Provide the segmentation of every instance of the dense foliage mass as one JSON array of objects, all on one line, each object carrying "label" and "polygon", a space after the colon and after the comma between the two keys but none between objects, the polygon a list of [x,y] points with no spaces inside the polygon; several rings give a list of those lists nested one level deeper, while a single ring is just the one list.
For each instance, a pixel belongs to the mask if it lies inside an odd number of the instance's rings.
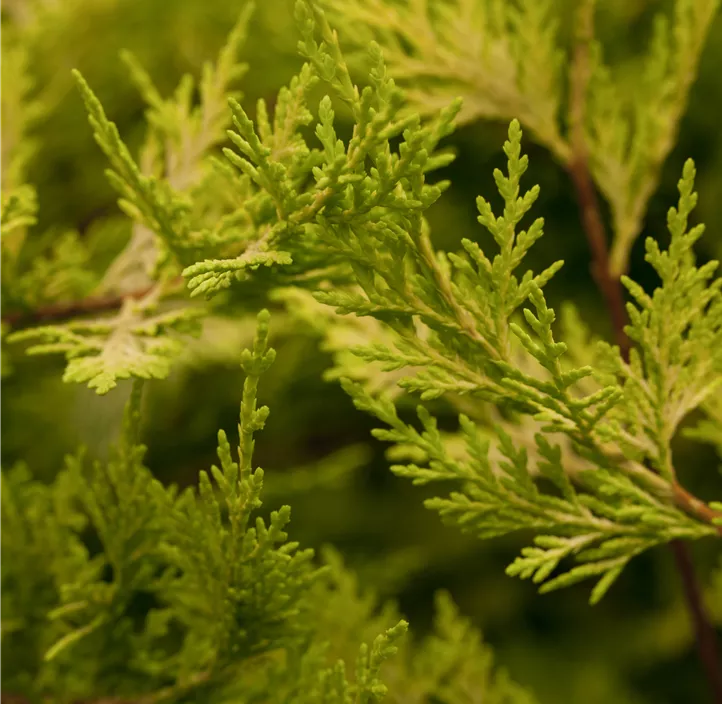
[{"label": "dense foliage mass", "polygon": [[[532,580],[545,593],[593,579],[587,598],[598,610],[653,548],[672,544],[693,618],[683,621],[682,596],[623,653],[632,660],[666,630],[671,652],[699,645],[700,664],[680,684],[681,697],[722,696],[713,623],[722,622],[721,570],[699,587],[685,544],[698,542],[718,561],[722,503],[708,498],[719,486],[690,487],[686,464],[722,449],[722,284],[716,261],[694,252],[705,227],[694,223],[696,164],[685,160],[666,230],[644,237],[644,275],[629,269],[648,208],[675,141],[718,4],[715,0],[676,0],[671,16],[659,15],[635,79],[612,69],[594,32],[595,2],[578,2],[564,44],[559,2],[376,0],[343,4],[298,0],[293,11],[302,65],[285,87],[250,106],[239,89],[248,67],[240,56],[252,38],[253,6],[245,2],[216,58],[171,90],[128,50],[121,57],[145,106],[144,133],[126,137],[86,71],[71,72],[123,216],[97,217],[81,231],[46,222],[30,166],[45,153],[34,135],[53,112],[52,90],[38,94],[31,69],[52,32],[66,33],[79,7],[11,3],[3,45],[2,281],[4,385],[14,405],[2,478],[2,584],[3,692],[31,701],[213,702],[534,702],[526,683],[544,679],[517,666],[511,680],[446,590],[436,592],[433,627],[410,636],[393,593],[457,548],[463,564],[472,565],[479,542],[523,533],[505,575]],[[320,339],[327,379],[337,381],[356,407],[382,423],[371,435],[386,444],[392,474],[436,489],[423,502],[454,529],[440,535],[455,546],[389,555],[375,571],[376,588],[362,587],[335,549],[314,550],[288,538],[289,506],[261,515],[265,476],[253,459],[257,433],[265,428],[270,409],[259,403],[259,381],[303,379],[310,345],[277,374],[269,338],[269,320],[289,337]],[[594,280],[611,318],[608,326],[553,291],[565,262],[549,254],[540,186],[526,187],[530,165],[523,129],[566,173],[581,214],[575,229],[591,246]],[[506,122],[502,164],[492,170],[494,189],[476,199],[478,230],[439,250],[431,233],[451,189],[454,130],[490,118]],[[58,472],[32,466],[57,460],[58,450],[31,449],[19,429],[36,437],[46,422],[34,401],[68,393],[51,381],[57,359],[63,360],[62,379],[125,406],[118,440],[71,452]],[[368,453],[350,443],[311,466],[269,477],[270,497],[299,500],[346,486],[365,527],[393,540],[403,519],[385,526],[379,502],[362,503],[351,482]],[[244,377],[237,436],[217,432],[217,465],[188,475],[177,468],[200,464],[183,444],[217,426],[203,390],[188,379],[221,367],[214,405],[227,404],[231,364],[240,363]],[[539,701],[576,701],[591,688],[595,701],[662,701],[618,672],[579,668],[567,689],[541,681]],[[143,438],[162,421],[167,435],[157,451]],[[295,425],[287,420],[277,438],[292,447]],[[113,13],[115,0],[96,0],[90,13]],[[609,205],[609,247],[597,190]],[[583,640],[592,652],[603,639],[586,628]],[[159,478],[155,451],[175,473]],[[681,437],[700,446],[696,455],[679,446]],[[313,509],[314,520],[330,508],[321,498]],[[624,625],[617,623],[611,640],[624,640]],[[58,414],[72,425],[69,406]]]}]

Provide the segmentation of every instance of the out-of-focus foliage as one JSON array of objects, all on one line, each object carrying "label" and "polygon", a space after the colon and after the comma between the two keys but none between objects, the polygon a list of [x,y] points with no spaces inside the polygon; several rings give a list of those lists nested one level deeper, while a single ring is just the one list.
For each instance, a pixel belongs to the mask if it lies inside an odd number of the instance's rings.
[{"label": "out-of-focus foliage", "polygon": [[[466,101],[460,120],[518,118],[540,144],[546,147],[562,165],[572,168],[576,159],[570,135],[563,134],[560,117],[564,93],[572,93],[571,50],[560,43],[558,0],[523,0],[503,3],[496,0],[370,0],[355,0],[343,4],[326,3],[341,27],[344,39],[362,48],[375,39],[384,48],[391,75],[407,86],[410,109],[432,114],[460,94]],[[587,34],[584,16],[594,12],[596,0],[580,0],[578,11],[581,27],[574,28],[584,42],[593,42],[592,66],[580,68],[591,73],[586,96],[585,127],[594,176],[612,211],[613,237],[610,264],[615,275],[626,271],[631,248],[641,230],[648,203],[658,183],[660,166],[671,151],[719,0],[676,0],[670,16],[664,12],[654,16],[654,29],[643,54],[634,58],[636,75],[626,76],[605,63],[603,45]]]},{"label": "out-of-focus foliage", "polygon": [[[276,357],[268,346],[268,312],[260,313],[253,348],[241,356],[245,379],[240,414],[238,455],[234,458],[226,432],[218,431],[218,466],[201,472],[198,490],[162,486],[142,464],[145,448],[138,444],[142,382],[135,382],[126,410],[122,438],[107,465],[88,468],[82,456],[71,457],[51,486],[34,482],[23,465],[3,476],[3,640],[9,656],[3,687],[13,693],[62,701],[110,696],[145,701],[181,700],[189,695],[241,701],[350,703],[380,701],[389,691],[379,678],[386,662],[394,654],[408,624],[395,618],[395,607],[389,603],[380,613],[374,595],[362,595],[334,552],[327,555],[325,568],[312,565],[313,552],[287,540],[288,505],[272,513],[269,524],[251,516],[260,508],[264,473],[253,465],[254,433],[263,428],[270,409],[257,406],[258,381]],[[532,704],[532,697],[492,667],[492,658],[446,594],[438,596],[436,632],[419,646],[407,644],[400,662],[385,675],[398,698],[455,703],[474,692],[510,704]],[[356,659],[355,678],[349,683],[343,658],[357,636],[373,633],[373,646],[362,645]],[[89,528],[103,549],[93,555],[82,538]],[[133,614],[133,603],[143,596],[153,606]]]}]

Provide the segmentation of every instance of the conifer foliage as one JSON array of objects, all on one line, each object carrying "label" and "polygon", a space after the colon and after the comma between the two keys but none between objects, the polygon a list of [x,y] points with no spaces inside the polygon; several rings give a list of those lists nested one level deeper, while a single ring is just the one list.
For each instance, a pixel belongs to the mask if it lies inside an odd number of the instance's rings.
[{"label": "conifer foliage", "polygon": [[[579,168],[573,140],[561,131],[563,49],[557,45],[552,2],[378,0],[328,4],[345,40],[366,47],[362,61],[348,62],[338,35],[317,1],[297,0],[295,13],[304,65],[272,103],[246,110],[237,84],[247,68],[238,59],[252,8],[247,4],[215,62],[206,65],[197,87],[190,76],[166,99],[132,55],[123,58],[147,106],[148,133],[138,158],[133,155],[87,80],[75,74],[95,139],[110,163],[107,175],[133,228],[127,244],[102,268],[87,243],[72,231],[39,253],[28,234],[36,222],[36,194],[25,181],[26,129],[43,111],[29,99],[21,46],[8,55],[18,70],[2,102],[11,120],[11,141],[4,140],[2,222],[4,320],[14,329],[5,339],[33,355],[64,354],[65,379],[104,394],[132,378],[122,435],[107,462],[90,463],[78,452],[50,484],[40,483],[22,464],[2,474],[3,689],[39,701],[172,701],[361,703],[379,701],[532,703],[534,698],[494,666],[490,652],[445,593],[438,596],[435,629],[426,640],[410,639],[395,606],[361,591],[333,550],[321,560],[288,538],[289,506],[260,518],[264,472],[253,464],[254,437],[265,425],[270,410],[256,404],[259,380],[273,364],[268,311],[260,312],[252,348],[241,355],[244,380],[236,451],[224,430],[218,432],[218,465],[200,473],[196,487],[163,486],[143,464],[141,409],[144,380],[166,378],[183,349],[183,335],[194,334],[243,286],[256,284],[322,335],[336,363],[328,376],[339,380],[356,405],[384,424],[373,435],[390,445],[391,471],[420,485],[439,482],[443,488],[425,504],[447,521],[483,540],[523,531],[525,546],[507,568],[508,575],[531,580],[546,592],[593,578],[590,602],[599,602],[634,557],[660,544],[722,536],[722,502],[705,502],[686,490],[671,444],[692,412],[705,417],[688,435],[721,448],[722,284],[715,261],[697,265],[693,249],[704,227],[688,225],[697,200],[694,163],[687,160],[668,219],[669,245],[647,238],[646,259],[660,281],[651,293],[626,276],[629,352],[591,336],[573,305],[563,307],[559,322],[543,291],[564,262],[533,272],[522,265],[546,226],[534,213],[540,187],[526,188],[522,125],[568,167]],[[623,105],[597,45],[593,45],[584,129],[592,175],[610,204],[614,231],[610,271],[621,274],[673,137],[716,4],[713,0],[676,0],[673,28],[657,23],[639,101],[655,94],[655,106]],[[494,252],[484,251],[471,233],[456,252],[435,251],[426,215],[450,184],[429,176],[454,158],[442,144],[458,123],[479,117],[507,118],[506,169],[493,171],[502,210],[492,208],[492,196],[477,198],[478,221],[494,241]],[[434,414],[442,402],[456,410],[457,426],[443,433]],[[339,112],[353,123],[347,140],[336,123]],[[414,420],[401,410],[411,398],[418,406]]]},{"label": "conifer foliage", "polygon": [[[445,594],[439,595],[436,633],[417,647],[406,645],[398,663],[385,667],[408,628],[391,603],[378,612],[378,599],[372,594],[362,595],[335,553],[328,553],[321,567],[313,562],[313,551],[288,540],[289,506],[273,511],[268,522],[256,514],[262,505],[263,469],[253,467],[254,434],[264,427],[270,409],[257,406],[258,381],[274,361],[275,351],[267,347],[269,314],[262,310],[252,350],[244,350],[241,363],[245,373],[236,454],[223,430],[218,431],[218,465],[200,473],[198,488],[163,487],[142,464],[145,448],[140,443],[142,381],[135,381],[126,409],[122,437],[106,465],[87,466],[81,454],[70,458],[51,486],[33,480],[23,465],[2,476],[4,690],[30,697],[63,701],[103,699],[146,702],[185,701],[211,697],[213,701],[320,702],[343,704],[380,701],[389,690],[381,679],[382,667],[400,695],[413,690],[421,702],[432,696],[451,704],[463,701],[467,692],[484,691],[509,704],[532,704],[531,696],[492,667],[491,656]],[[372,644],[356,646],[355,675],[349,679],[345,662],[330,655],[347,653],[355,636],[371,634]],[[100,551],[88,549],[89,535],[100,545]],[[149,605],[139,611],[138,599]]]},{"label": "conifer foliage", "polygon": [[[540,144],[548,149],[562,166],[573,169],[576,156],[572,136],[563,133],[561,122],[566,84],[574,80],[563,72],[572,52],[560,38],[558,8],[554,0],[521,0],[517,3],[486,0],[353,0],[341,6],[331,0],[324,1],[349,47],[358,50],[374,39],[382,46],[392,76],[407,89],[409,107],[427,114],[436,112],[459,94],[465,98],[461,121],[518,118]],[[653,34],[639,59],[633,91],[605,60],[605,48],[592,36],[580,37],[592,45],[589,74],[584,126],[593,175],[612,212],[614,238],[610,263],[616,276],[626,271],[631,247],[641,231],[649,200],[657,186],[660,167],[673,147],[708,32],[719,6],[719,0],[675,0],[671,13],[660,12],[655,18]],[[588,16],[595,11],[596,0],[579,0],[577,13]]]}]

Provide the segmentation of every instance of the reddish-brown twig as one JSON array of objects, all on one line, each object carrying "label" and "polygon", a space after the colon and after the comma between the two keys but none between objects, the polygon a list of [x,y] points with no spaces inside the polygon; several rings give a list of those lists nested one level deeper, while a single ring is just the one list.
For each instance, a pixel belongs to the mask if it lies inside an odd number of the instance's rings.
[{"label": "reddish-brown twig", "polygon": [[[629,357],[630,341],[624,330],[627,323],[627,317],[621,280],[612,276],[609,265],[608,246],[597,197],[589,166],[585,135],[585,116],[586,94],[590,71],[589,52],[593,34],[594,0],[579,3],[576,27],[574,53],[572,58],[570,88],[570,137],[572,156],[566,165],[575,189],[584,229],[592,255],[592,274],[603,297],[610,316],[616,341],[625,360]],[[671,546],[681,578],[686,601],[693,624],[699,656],[707,676],[715,704],[722,704],[722,666],[718,655],[715,630],[705,608],[687,547],[681,541],[674,541]],[[673,488],[675,502],[685,510],[710,520],[715,512],[676,483]]]},{"label": "reddish-brown twig", "polygon": [[14,327],[42,322],[67,319],[85,315],[119,309],[126,298],[132,298],[136,299],[144,297],[157,285],[154,284],[120,296],[90,297],[74,301],[54,303],[32,310],[11,312],[2,316],[2,322]]}]

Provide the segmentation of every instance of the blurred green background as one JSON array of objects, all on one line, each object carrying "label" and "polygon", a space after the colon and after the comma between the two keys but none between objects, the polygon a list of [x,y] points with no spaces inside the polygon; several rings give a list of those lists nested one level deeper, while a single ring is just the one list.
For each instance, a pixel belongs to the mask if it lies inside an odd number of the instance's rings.
[{"label": "blurred green background", "polygon": [[[523,544],[521,536],[482,544],[442,525],[437,516],[421,507],[425,492],[390,474],[383,447],[369,437],[373,421],[355,410],[340,388],[321,379],[330,361],[318,348],[318,341],[279,311],[271,323],[279,360],[262,385],[261,400],[272,408],[266,430],[258,437],[256,461],[268,474],[267,510],[287,501],[293,506],[292,538],[312,547],[333,542],[366,583],[397,599],[419,633],[430,625],[432,592],[444,586],[479,627],[516,680],[533,687],[544,704],[650,703],[693,704],[707,699],[670,551],[663,548],[637,558],[600,605],[588,607],[588,584],[543,596],[537,595],[533,585],[506,577],[503,570]],[[128,226],[119,215],[114,195],[103,176],[105,162],[92,137],[69,70],[79,68],[133,150],[139,146],[144,130],[144,108],[118,57],[120,49],[132,49],[165,94],[173,90],[184,71],[198,75],[203,61],[214,57],[240,10],[239,0],[79,0],[58,3],[35,25],[32,0],[6,1],[2,17],[5,36],[21,32],[30,51],[30,70],[50,110],[33,132],[41,146],[30,165],[29,181],[39,189],[40,230],[75,228],[90,235],[99,222],[118,217],[118,237],[127,236]],[[217,428],[235,431],[242,379],[237,360],[253,329],[247,316],[228,323],[219,351],[194,347],[169,380],[148,384],[144,430],[149,466],[164,480],[187,484],[214,461]],[[14,370],[2,388],[2,466],[24,459],[37,476],[50,479],[80,442],[101,458],[115,435],[128,389],[123,386],[101,399],[84,389],[61,384],[62,362],[28,358],[7,350]],[[660,187],[651,202],[644,232],[666,241],[666,210],[676,202],[676,185],[685,157],[697,162],[700,201],[695,217],[709,228],[698,250],[702,259],[722,256],[722,17],[716,17],[676,147],[664,166]],[[546,218],[546,235],[530,254],[534,270],[562,257],[567,263],[548,290],[554,303],[573,298],[594,330],[607,335],[609,327],[589,273],[589,258],[569,180],[543,149],[526,142],[531,164],[526,183],[542,185],[536,213]],[[474,197],[494,195],[493,168],[501,165],[505,125],[485,122],[463,128],[450,139],[459,157],[442,175],[454,184],[429,215],[436,245],[452,249],[463,235],[486,241],[475,219]],[[291,0],[259,0],[243,56],[251,68],[243,82],[244,104],[252,108],[258,97],[271,98],[299,67]],[[650,0],[604,0],[599,13],[599,31],[611,57],[622,63],[642,50],[653,14],[672,4]],[[686,486],[707,500],[722,495],[717,457],[705,447],[681,440],[676,447]],[[715,544],[692,545],[701,580],[709,583],[716,556]],[[655,285],[643,260],[642,237],[632,255],[631,275],[646,286]],[[575,0],[559,0],[561,17],[568,19]],[[255,296],[244,304],[253,315],[261,303]]]}]

